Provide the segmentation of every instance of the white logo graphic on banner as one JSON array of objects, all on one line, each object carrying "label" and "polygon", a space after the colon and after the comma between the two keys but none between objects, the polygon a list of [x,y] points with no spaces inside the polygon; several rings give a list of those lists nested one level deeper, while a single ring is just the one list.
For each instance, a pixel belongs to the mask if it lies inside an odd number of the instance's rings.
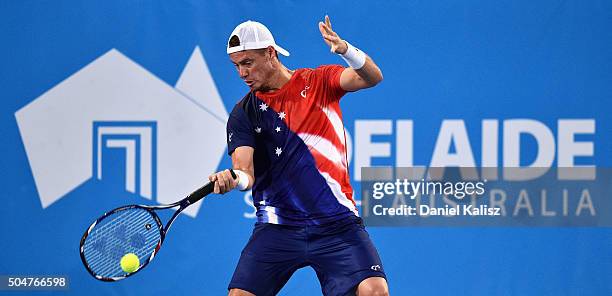
[{"label": "white logo graphic on banner", "polygon": [[103,147],[124,149],[126,169],[125,170],[126,179],[125,182],[125,189],[130,192],[138,194],[146,198],[151,199],[154,195],[155,189],[153,186],[156,173],[155,167],[156,163],[156,122],[130,122],[114,121],[108,122],[94,121],[93,126],[93,154],[94,160],[92,173],[99,180],[103,180],[102,167],[102,161],[105,149]]},{"label": "white logo graphic on banner", "polygon": [[[200,50],[196,47],[175,86],[169,85],[115,49],[109,51],[72,75],[15,113],[20,132],[43,208],[47,207],[90,179],[102,179],[105,174],[104,160],[108,151],[120,151],[125,160],[125,190],[162,203],[172,203],[207,181],[208,174],[216,170],[225,150],[225,125],[228,115]],[[184,211],[191,216],[196,215],[200,205],[196,204]]]}]

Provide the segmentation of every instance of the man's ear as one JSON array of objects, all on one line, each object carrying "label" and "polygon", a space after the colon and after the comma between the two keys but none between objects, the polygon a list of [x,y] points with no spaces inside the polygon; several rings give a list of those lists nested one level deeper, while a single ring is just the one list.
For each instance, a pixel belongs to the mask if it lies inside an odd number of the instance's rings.
[{"label": "man's ear", "polygon": [[268,46],[266,52],[266,54],[272,61],[276,55],[276,51],[273,46]]}]

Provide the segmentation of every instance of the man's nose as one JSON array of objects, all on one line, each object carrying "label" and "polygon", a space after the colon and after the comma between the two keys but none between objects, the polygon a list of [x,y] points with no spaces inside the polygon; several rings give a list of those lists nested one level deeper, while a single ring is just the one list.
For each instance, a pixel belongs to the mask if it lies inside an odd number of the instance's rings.
[{"label": "man's nose", "polygon": [[239,74],[241,78],[246,78],[248,76],[248,72],[246,68],[240,67],[239,68]]}]

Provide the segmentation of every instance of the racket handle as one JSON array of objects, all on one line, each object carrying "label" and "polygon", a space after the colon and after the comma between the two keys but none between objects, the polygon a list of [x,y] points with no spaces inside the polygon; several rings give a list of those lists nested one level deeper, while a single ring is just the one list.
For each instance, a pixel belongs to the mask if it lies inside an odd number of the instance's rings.
[{"label": "racket handle", "polygon": [[[214,191],[214,182],[210,182],[196,190],[189,195],[186,199],[188,203],[189,204],[193,204]],[[232,169],[230,169],[230,173],[231,173],[233,179],[236,179],[237,177],[235,173]]]}]

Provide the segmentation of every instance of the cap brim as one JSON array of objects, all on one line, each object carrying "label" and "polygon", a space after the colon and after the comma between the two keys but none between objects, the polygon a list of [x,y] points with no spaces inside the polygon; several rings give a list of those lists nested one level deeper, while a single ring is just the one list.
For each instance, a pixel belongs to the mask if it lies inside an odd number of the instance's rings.
[{"label": "cap brim", "polygon": [[277,52],[284,56],[290,56],[290,53],[288,51],[281,47],[275,44],[274,46],[273,44],[273,46]]},{"label": "cap brim", "polygon": [[270,44],[272,45],[250,45],[252,46],[246,45],[242,45],[238,46],[230,47],[227,48],[227,54],[229,54],[241,51],[259,49],[267,48],[269,46],[273,46],[277,52],[284,56],[289,56],[290,54],[288,51],[281,47],[275,44]]}]

